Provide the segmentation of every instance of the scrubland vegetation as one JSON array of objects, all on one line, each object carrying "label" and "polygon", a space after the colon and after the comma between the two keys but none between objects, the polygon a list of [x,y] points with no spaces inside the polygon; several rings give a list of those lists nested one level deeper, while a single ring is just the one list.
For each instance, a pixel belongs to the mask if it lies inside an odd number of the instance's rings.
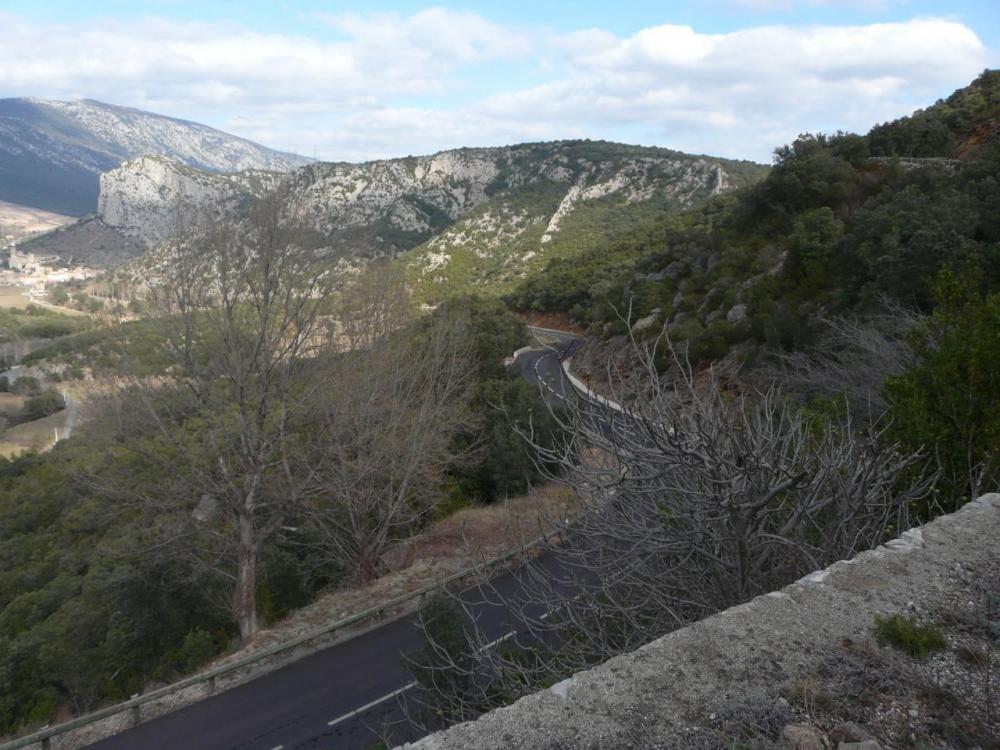
[{"label": "scrubland vegetation", "polygon": [[523,492],[539,474],[514,430],[530,421],[545,429],[546,413],[537,390],[512,379],[502,361],[528,340],[523,323],[499,302],[459,298],[420,318],[392,274],[375,269],[347,292],[336,289],[308,259],[309,238],[278,225],[274,206],[260,207],[232,242],[210,231],[176,251],[174,274],[148,302],[148,319],[66,336],[27,358],[29,365],[71,366],[119,385],[107,392],[98,417],[50,452],[0,464],[0,732],[50,719],[59,705],[80,712],[133,693],[150,680],[167,680],[191,669],[339,582],[363,581],[380,574],[382,553],[439,517],[439,512]]},{"label": "scrubland vegetation", "polygon": [[[534,447],[577,494],[585,510],[565,524],[550,551],[562,561],[557,572],[526,559],[522,590],[509,602],[521,636],[513,643],[491,649],[468,606],[456,599],[437,602],[424,616],[425,651],[414,660],[414,673],[426,691],[408,702],[408,719],[433,726],[469,720],[714,612],[792,582],[803,575],[895,537],[904,529],[960,507],[973,496],[1000,488],[997,450],[1000,400],[1000,265],[1000,181],[1000,73],[988,70],[967,89],[910,118],[877,127],[868,135],[808,135],[777,151],[774,169],[761,183],[686,213],[666,217],[608,251],[555,262],[507,298],[515,308],[564,313],[584,325],[614,359],[592,372],[625,411],[618,414],[585,402],[569,405],[556,448]],[[872,624],[877,637],[919,658],[945,646],[937,627],[896,616]],[[590,460],[580,460],[580,444],[599,448]]]},{"label": "scrubland vegetation", "polygon": [[[412,663],[427,702],[411,714],[434,725],[465,720],[726,606],[731,606],[893,536],[1000,484],[1000,180],[1000,73],[987,71],[968,88],[910,118],[875,127],[869,134],[804,135],[779,151],[766,179],[685,212],[615,213],[613,234],[582,222],[547,266],[504,298],[452,297],[420,315],[394,267],[375,265],[345,289],[323,265],[323,239],[283,218],[279,193],[256,204],[237,226],[209,225],[169,247],[167,269],[134,322],[90,330],[34,311],[0,319],[17,336],[59,337],[22,361],[115,381],[97,418],[51,452],[0,463],[0,733],[51,720],[61,705],[82,712],[193,668],[337,583],[377,577],[386,551],[450,509],[505,497],[544,477],[570,486],[582,508],[550,546],[567,564],[559,582],[526,560],[525,587],[509,605],[531,638],[530,647],[484,649],[485,637],[452,601],[436,602],[424,616],[427,649]],[[517,379],[501,362],[528,339],[517,311],[566,312],[613,356],[604,385],[628,408],[611,416],[583,401],[550,410],[535,387]],[[899,621],[883,627],[890,642],[934,644]]]}]

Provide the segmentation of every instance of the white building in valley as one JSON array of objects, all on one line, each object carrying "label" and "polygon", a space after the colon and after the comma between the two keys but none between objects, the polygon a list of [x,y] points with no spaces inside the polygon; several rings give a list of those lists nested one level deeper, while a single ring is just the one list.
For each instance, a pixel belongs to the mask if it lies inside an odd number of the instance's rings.
[{"label": "white building in valley", "polygon": [[10,246],[9,263],[10,270],[25,274],[30,274],[37,273],[40,269],[40,264],[33,253],[29,252],[21,252],[17,249],[16,242]]}]

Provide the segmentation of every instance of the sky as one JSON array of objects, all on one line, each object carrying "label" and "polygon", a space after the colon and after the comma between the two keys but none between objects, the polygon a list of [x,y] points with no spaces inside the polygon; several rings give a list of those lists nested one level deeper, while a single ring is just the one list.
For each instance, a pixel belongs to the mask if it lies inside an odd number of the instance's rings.
[{"label": "sky", "polygon": [[429,153],[442,149],[570,138],[591,138],[669,147],[682,151],[769,162],[774,149],[804,132],[867,131],[871,126],[928,105],[968,83],[986,67],[1000,67],[1000,3],[995,0],[724,0],[591,2],[500,0],[468,3],[223,0],[0,0],[0,97],[90,98],[197,121],[275,148],[323,159],[352,161]]}]

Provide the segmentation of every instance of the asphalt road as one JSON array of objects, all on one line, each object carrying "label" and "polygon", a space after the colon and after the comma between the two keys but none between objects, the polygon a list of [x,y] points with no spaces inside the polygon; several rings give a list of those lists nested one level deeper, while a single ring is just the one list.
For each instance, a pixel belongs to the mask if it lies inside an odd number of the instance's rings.
[{"label": "asphalt road", "polygon": [[[118,735],[88,746],[96,750],[291,750],[295,748],[334,750],[363,750],[378,745],[378,731],[384,717],[397,718],[399,692],[415,690],[403,657],[420,649],[421,641],[413,614],[316,653],[239,686],[147,722]],[[558,341],[548,348],[523,352],[516,362],[525,378],[546,384],[554,398],[565,398],[573,391],[562,371],[559,358],[573,353],[580,340],[570,334],[548,333]],[[490,638],[501,639],[512,633],[506,608],[483,601],[475,589],[464,596],[475,608],[478,620]],[[516,573],[509,572],[492,581],[496,591],[504,600],[520,586]],[[396,736],[397,740],[416,738]],[[555,560],[542,563],[556,565]]]}]

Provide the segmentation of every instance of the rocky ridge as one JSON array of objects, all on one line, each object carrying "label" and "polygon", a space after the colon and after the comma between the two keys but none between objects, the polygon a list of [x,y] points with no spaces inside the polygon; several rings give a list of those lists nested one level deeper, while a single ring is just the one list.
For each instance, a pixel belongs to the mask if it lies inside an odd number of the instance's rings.
[{"label": "rocky ridge", "polygon": [[177,223],[207,211],[213,215],[235,210],[240,200],[274,189],[283,177],[279,172],[256,170],[225,174],[201,171],[188,166],[178,160],[162,156],[140,156],[99,177],[101,189],[97,212],[104,224],[148,247],[152,247],[177,232]]},{"label": "rocky ridge", "polygon": [[338,261],[363,262],[376,257],[398,257],[425,298],[478,285],[500,288],[552,255],[564,253],[601,240],[651,214],[687,208],[716,193],[753,181],[764,173],[764,168],[750,163],[691,156],[668,150],[597,142],[570,141],[491,148],[451,150],[431,155],[360,163],[315,163],[286,175],[258,170],[223,176],[194,170],[173,159],[140,157],[102,176],[99,213],[106,224],[153,247],[171,235],[178,207],[240,207],[249,196],[271,189],[285,178],[289,211],[326,236]]},{"label": "rocky ridge", "polygon": [[226,172],[254,169],[285,171],[309,163],[306,158],[273,150],[200,124],[91,100],[65,102],[31,99],[0,99],[0,200],[24,206],[76,216],[92,213],[97,205],[100,174],[116,167],[126,160],[145,154],[165,155],[202,170]]},{"label": "rocky ridge", "polygon": [[556,154],[542,172],[542,178],[518,192],[501,195],[473,211],[409,254],[405,260],[415,286],[429,302],[454,291],[466,291],[473,287],[488,286],[495,291],[507,291],[522,277],[543,267],[550,258],[571,255],[613,241],[618,234],[654,216],[691,207],[714,195],[753,180],[756,174],[712,159],[679,155],[649,156],[640,152],[574,165],[566,154]]}]

